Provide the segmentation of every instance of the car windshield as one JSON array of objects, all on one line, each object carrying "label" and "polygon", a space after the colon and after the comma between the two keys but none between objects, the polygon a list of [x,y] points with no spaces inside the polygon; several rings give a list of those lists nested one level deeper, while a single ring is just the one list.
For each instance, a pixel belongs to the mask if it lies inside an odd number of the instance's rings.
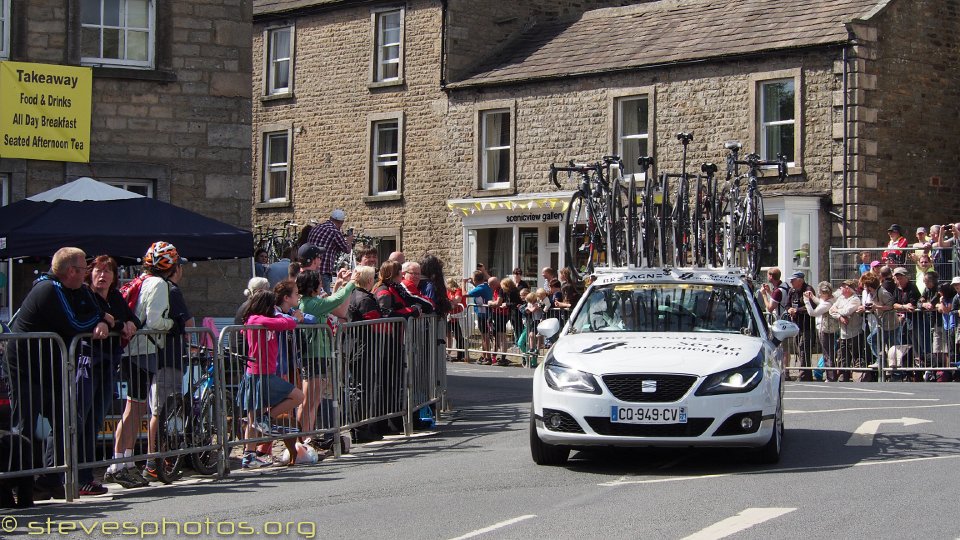
[{"label": "car windshield", "polygon": [[571,333],[616,332],[701,332],[734,333],[758,336],[758,330],[751,308],[751,303],[743,288],[738,286],[722,285],[657,283],[653,284],[613,284],[593,288],[570,325]]}]

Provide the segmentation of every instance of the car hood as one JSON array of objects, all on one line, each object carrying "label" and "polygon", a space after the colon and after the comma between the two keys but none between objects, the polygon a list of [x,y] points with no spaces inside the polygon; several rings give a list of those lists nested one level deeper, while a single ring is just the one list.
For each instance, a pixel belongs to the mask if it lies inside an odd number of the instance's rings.
[{"label": "car hood", "polygon": [[737,334],[677,333],[594,333],[565,335],[556,343],[551,352],[556,361],[575,369],[598,375],[614,373],[671,373],[703,376],[739,366],[755,358],[763,346],[763,339]]}]

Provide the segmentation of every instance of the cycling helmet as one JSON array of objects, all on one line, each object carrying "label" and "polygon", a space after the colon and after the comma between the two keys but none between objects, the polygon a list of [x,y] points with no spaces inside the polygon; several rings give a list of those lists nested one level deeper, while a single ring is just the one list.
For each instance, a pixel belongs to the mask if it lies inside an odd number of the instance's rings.
[{"label": "cycling helmet", "polygon": [[159,241],[152,244],[148,249],[143,260],[143,267],[150,268],[161,271],[166,271],[172,269],[175,265],[179,263],[180,258],[175,245],[163,241]]}]

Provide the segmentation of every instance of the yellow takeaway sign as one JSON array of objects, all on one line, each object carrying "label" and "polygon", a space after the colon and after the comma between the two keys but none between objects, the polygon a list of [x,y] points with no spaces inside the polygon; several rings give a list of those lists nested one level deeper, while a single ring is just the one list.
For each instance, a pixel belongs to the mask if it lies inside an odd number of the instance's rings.
[{"label": "yellow takeaway sign", "polygon": [[92,69],[85,67],[3,61],[0,65],[0,157],[56,161],[89,162],[92,83]]}]

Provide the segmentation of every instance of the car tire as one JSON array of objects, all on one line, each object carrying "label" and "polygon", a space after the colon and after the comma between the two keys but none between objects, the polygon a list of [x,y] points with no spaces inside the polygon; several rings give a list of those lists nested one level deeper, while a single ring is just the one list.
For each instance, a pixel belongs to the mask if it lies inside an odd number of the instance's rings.
[{"label": "car tire", "polygon": [[567,447],[548,444],[543,442],[539,437],[537,433],[535,415],[533,410],[531,410],[529,430],[530,434],[530,443],[531,455],[534,462],[539,465],[553,466],[564,465],[568,460],[570,451]]},{"label": "car tire", "polygon": [[784,431],[784,427],[782,403],[782,397],[778,403],[775,419],[774,428],[768,441],[764,446],[759,449],[757,457],[757,463],[766,465],[777,464],[780,460]]}]

